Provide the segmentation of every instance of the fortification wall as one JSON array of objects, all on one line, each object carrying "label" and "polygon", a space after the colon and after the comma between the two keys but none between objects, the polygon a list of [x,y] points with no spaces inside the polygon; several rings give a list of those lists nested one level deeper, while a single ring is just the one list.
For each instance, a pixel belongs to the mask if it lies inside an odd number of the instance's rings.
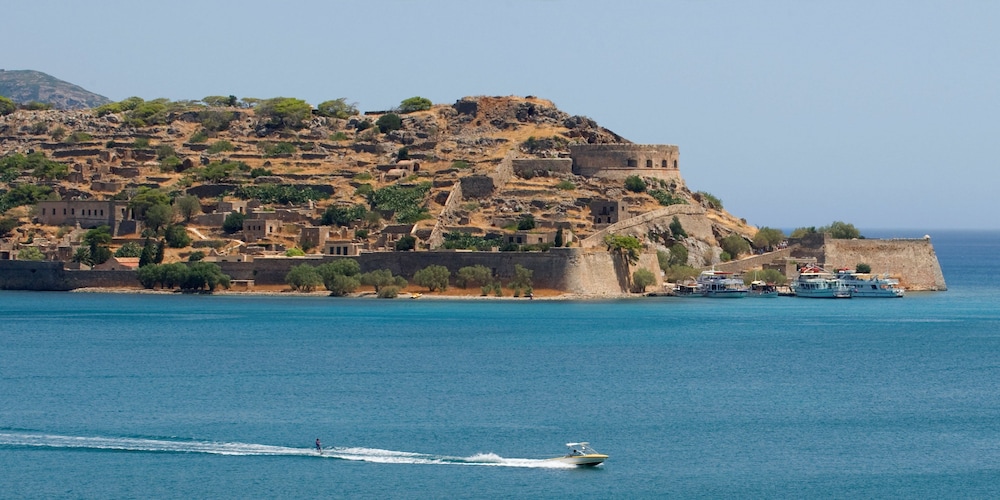
[{"label": "fortification wall", "polygon": [[930,239],[856,239],[849,240],[825,238],[823,265],[828,269],[853,268],[859,263],[869,264],[873,273],[887,273],[899,279],[901,285],[909,290],[947,290],[945,279]]},{"label": "fortification wall", "polygon": [[63,261],[20,261],[0,260],[0,289],[16,290],[65,291],[80,288],[99,287],[106,288],[139,287],[136,271],[103,271],[81,270],[66,270]]},{"label": "fortification wall", "polygon": [[687,234],[691,237],[704,241],[715,241],[710,220],[705,216],[706,212],[703,207],[695,205],[678,204],[662,208],[620,221],[604,228],[581,241],[581,246],[585,248],[602,248],[604,244],[603,239],[605,235],[610,234],[630,235],[641,239],[650,233],[664,233],[669,231],[669,225],[676,216]]},{"label": "fortification wall", "polygon": [[444,243],[445,226],[452,225],[455,218],[455,214],[461,205],[463,197],[461,184],[456,183],[452,185],[451,189],[441,212],[438,216],[434,227],[428,240],[429,247],[433,249],[441,247]]},{"label": "fortification wall", "polygon": [[573,144],[569,146],[573,163],[572,170],[576,175],[614,179],[623,179],[632,175],[657,178],[683,185],[683,181],[679,169],[679,147],[671,145],[605,144]]},{"label": "fortification wall", "polygon": [[521,177],[548,176],[555,174],[572,174],[573,159],[567,158],[516,158],[512,160],[512,167],[515,174]]}]

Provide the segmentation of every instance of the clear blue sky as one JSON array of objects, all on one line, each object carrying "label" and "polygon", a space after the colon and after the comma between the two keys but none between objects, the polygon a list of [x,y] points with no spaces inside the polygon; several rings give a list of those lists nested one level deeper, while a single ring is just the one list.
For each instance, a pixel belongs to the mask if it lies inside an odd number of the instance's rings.
[{"label": "clear blue sky", "polygon": [[5,1],[3,30],[6,48],[0,56],[0,69],[37,69],[117,101],[135,94],[144,98],[197,99],[210,95],[301,98],[313,104],[343,96],[364,110],[386,109],[415,94],[445,104],[469,95],[534,95],[552,100],[564,112],[585,115],[634,142],[679,145],[682,173],[691,189],[707,191],[722,199],[728,210],[756,225],[789,228],[845,221],[862,228],[932,229],[953,228],[1000,229],[996,197],[1000,182],[1000,153],[994,149],[1000,125],[1000,1],[654,1],[538,0],[490,1],[320,1],[86,1]]}]

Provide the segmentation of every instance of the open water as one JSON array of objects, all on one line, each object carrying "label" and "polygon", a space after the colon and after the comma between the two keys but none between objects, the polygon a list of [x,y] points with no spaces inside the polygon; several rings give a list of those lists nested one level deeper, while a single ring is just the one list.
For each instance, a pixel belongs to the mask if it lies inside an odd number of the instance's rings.
[{"label": "open water", "polygon": [[[0,292],[0,497],[19,498],[551,498],[592,494],[596,498],[713,497],[997,498],[1000,489],[1000,232],[939,232],[933,238],[950,290],[942,293],[912,293],[901,299],[810,300],[793,298],[725,300],[664,298],[596,302],[540,301],[460,301]],[[563,443],[583,440],[611,457],[604,465],[590,469],[563,467],[543,459],[564,453]],[[328,448],[321,457],[311,449],[317,436]]]}]

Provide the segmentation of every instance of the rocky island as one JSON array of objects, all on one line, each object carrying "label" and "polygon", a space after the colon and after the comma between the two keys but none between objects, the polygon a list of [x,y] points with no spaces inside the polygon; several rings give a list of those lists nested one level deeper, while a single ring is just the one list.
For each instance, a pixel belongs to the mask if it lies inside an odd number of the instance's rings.
[{"label": "rocky island", "polygon": [[[726,211],[717,197],[685,186],[678,146],[635,144],[583,116],[571,116],[539,97],[466,97],[438,106],[419,96],[402,101],[397,109],[361,113],[343,98],[312,105],[295,98],[254,99],[212,95],[197,101],[128,99],[84,109],[54,109],[40,102],[22,103],[0,115],[0,289],[63,290],[90,287],[170,288],[181,284],[142,276],[141,266],[217,266],[228,284],[242,290],[322,289],[339,279],[357,289],[386,289],[476,295],[575,294],[585,296],[611,296],[660,290],[665,280],[676,281],[705,268],[745,271],[770,269],[790,278],[801,262],[852,268],[861,262],[876,270],[889,269],[910,290],[942,290],[947,288],[929,239],[905,240],[836,239],[827,231],[810,231],[790,239],[775,229],[754,227]],[[346,272],[338,262],[350,259],[358,264]],[[388,282],[373,277],[377,272],[388,273]]]}]

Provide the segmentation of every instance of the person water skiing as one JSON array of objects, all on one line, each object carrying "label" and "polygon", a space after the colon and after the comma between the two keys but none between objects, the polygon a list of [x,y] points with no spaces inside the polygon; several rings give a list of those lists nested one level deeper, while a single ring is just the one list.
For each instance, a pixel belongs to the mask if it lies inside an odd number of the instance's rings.
[{"label": "person water skiing", "polygon": [[315,442],[315,446],[317,450],[321,455],[322,453],[322,448],[321,443],[319,438],[317,438]]}]

